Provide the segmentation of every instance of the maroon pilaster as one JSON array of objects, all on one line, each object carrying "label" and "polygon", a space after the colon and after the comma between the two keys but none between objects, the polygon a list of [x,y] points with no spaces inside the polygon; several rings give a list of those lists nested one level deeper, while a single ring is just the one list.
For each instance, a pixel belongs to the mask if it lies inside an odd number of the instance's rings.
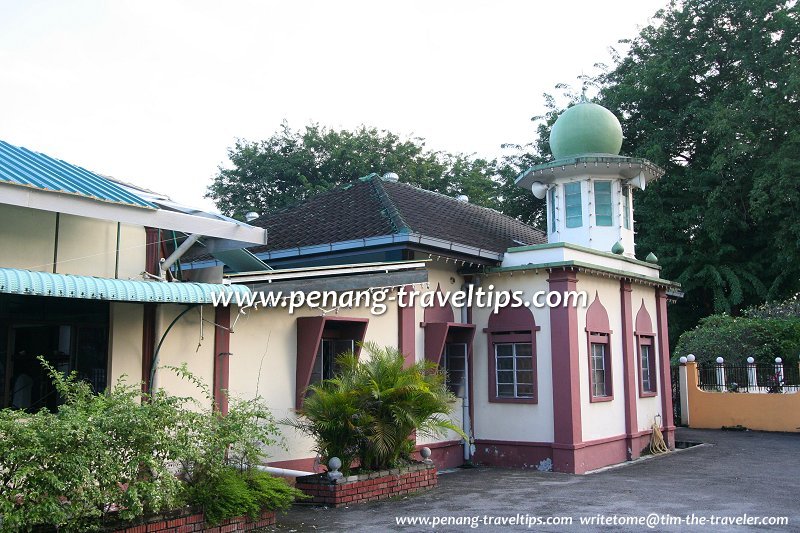
[{"label": "maroon pilaster", "polygon": [[[550,315],[554,424],[553,469],[560,472],[576,472],[576,445],[582,441],[580,391],[578,318],[576,305],[550,307]],[[551,271],[548,279],[550,291],[564,292],[576,290],[577,276],[574,271],[563,269]]]},{"label": "maroon pilaster", "polygon": [[156,228],[146,227],[145,230],[146,241],[145,246],[145,261],[144,270],[150,274],[159,275],[160,249],[160,230]]},{"label": "maroon pilaster", "polygon": [[[142,392],[150,392],[150,378],[151,366],[153,361],[156,338],[156,304],[150,303],[145,303],[143,309],[142,362]],[[158,274],[160,257],[159,252],[159,240],[160,230],[156,228],[145,227],[145,263],[142,269],[151,274]]]},{"label": "maroon pilaster", "polygon": [[667,297],[665,289],[661,288],[656,290],[657,316],[656,315],[657,324],[657,340],[659,357],[662,409],[663,431],[665,440],[670,448],[674,448],[674,427],[670,369],[670,357],[668,331],[667,304]]},{"label": "maroon pilaster", "polygon": [[640,457],[640,451],[634,443],[638,430],[636,371],[637,367],[635,359],[636,353],[633,326],[632,303],[632,290],[630,281],[620,280],[621,304],[623,369],[626,443],[628,460]]},{"label": "maroon pilaster", "polygon": [[150,392],[150,375],[155,349],[156,323],[156,304],[152,303],[144,303],[143,308],[142,335],[142,392]]},{"label": "maroon pilaster", "polygon": [[[399,305],[399,298],[398,300],[398,349],[404,356],[405,365],[411,367],[416,361],[416,343],[415,334],[416,330],[415,311],[415,306],[406,301],[407,306],[403,307]],[[405,286],[406,293],[410,293],[414,290],[413,286]]]},{"label": "maroon pilaster", "polygon": [[215,321],[216,325],[215,329],[214,352],[214,378],[213,391],[215,407],[221,414],[225,415],[228,411],[228,396],[227,392],[229,388],[230,348],[230,307],[220,305],[215,308]]}]

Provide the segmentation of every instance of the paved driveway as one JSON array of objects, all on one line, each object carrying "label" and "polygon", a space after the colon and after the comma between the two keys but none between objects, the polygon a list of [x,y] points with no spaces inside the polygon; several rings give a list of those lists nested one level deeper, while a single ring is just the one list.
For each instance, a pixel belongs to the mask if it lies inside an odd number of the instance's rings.
[{"label": "paved driveway", "polygon": [[[657,524],[651,531],[800,531],[800,434],[781,434],[750,432],[732,432],[678,429],[678,440],[703,442],[707,444],[664,456],[597,473],[581,476],[490,468],[462,469],[440,475],[438,488],[431,492],[404,498],[337,509],[298,507],[278,518],[278,531],[524,531],[647,531],[647,526],[580,524],[580,517],[646,517],[652,513],[684,518],[693,514],[697,517],[788,516],[789,525],[767,527],[685,524],[677,525]],[[519,514],[543,517],[572,517],[573,525],[547,526],[501,525],[482,522],[486,515],[490,521]],[[416,517],[460,520],[461,525],[434,527],[430,525],[398,526],[397,517]],[[465,524],[465,520],[478,520],[475,528]]]}]

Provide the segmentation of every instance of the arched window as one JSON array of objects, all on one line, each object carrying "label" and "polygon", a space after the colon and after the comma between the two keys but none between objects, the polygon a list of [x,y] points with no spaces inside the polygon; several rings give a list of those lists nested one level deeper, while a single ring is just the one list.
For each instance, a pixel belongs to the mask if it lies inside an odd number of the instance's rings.
[{"label": "arched window", "polygon": [[611,357],[611,348],[610,337],[611,333],[607,311],[600,301],[597,292],[595,299],[589,307],[586,316],[586,329],[588,342],[590,402],[609,401],[613,399],[613,387]]},{"label": "arched window", "polygon": [[489,401],[511,403],[538,403],[537,367],[535,334],[539,329],[530,310],[523,307],[510,307],[506,306],[490,316],[487,328],[483,330],[487,334],[489,369]]},{"label": "arched window", "polygon": [[639,393],[640,397],[651,397],[657,395],[657,375],[655,351],[655,344],[654,340],[655,336],[652,325],[652,320],[642,300],[641,307],[637,314],[635,324],[635,336],[637,340],[637,345],[639,377]]}]

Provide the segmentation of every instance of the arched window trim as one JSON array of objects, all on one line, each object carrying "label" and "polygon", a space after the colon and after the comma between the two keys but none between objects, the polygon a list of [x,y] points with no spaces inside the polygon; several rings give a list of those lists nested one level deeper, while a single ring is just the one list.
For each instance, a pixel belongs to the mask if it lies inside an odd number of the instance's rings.
[{"label": "arched window trim", "polygon": [[[489,377],[488,382],[488,394],[489,402],[497,403],[538,404],[538,382],[536,334],[541,328],[535,324],[535,320],[530,310],[520,307],[515,308],[507,306],[492,314],[489,319],[487,328],[483,330],[487,335]],[[533,374],[533,393],[531,397],[514,397],[498,396],[497,389],[496,346],[504,344],[524,344],[530,342]]]},{"label": "arched window trim", "polygon": [[[643,299],[635,321],[636,329],[634,335],[636,339],[637,355],[638,381],[639,397],[643,398],[654,397],[658,395],[659,388],[656,351],[656,344],[655,340],[656,334],[653,330],[651,317],[644,304],[644,299]],[[642,346],[649,346],[649,355],[648,359],[650,374],[651,388],[646,390],[644,386],[643,375],[644,371],[643,367]]]},{"label": "arched window trim", "polygon": [[[614,400],[613,375],[611,343],[611,331],[607,311],[600,301],[596,291],[595,299],[589,307],[586,314],[587,356],[589,391],[590,403],[606,402]],[[593,364],[594,345],[603,346],[603,370],[605,395],[595,395],[595,370]]]}]

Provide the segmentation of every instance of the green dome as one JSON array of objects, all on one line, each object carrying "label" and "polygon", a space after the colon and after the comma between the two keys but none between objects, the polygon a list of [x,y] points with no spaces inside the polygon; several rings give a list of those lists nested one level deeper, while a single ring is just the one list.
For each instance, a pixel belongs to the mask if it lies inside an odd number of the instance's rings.
[{"label": "green dome", "polygon": [[588,102],[581,102],[562,113],[556,121],[551,130],[550,137],[550,143],[551,151],[555,159],[560,159],[589,154],[605,154],[618,155],[621,148],[623,138],[620,123],[613,113],[600,105]]}]

